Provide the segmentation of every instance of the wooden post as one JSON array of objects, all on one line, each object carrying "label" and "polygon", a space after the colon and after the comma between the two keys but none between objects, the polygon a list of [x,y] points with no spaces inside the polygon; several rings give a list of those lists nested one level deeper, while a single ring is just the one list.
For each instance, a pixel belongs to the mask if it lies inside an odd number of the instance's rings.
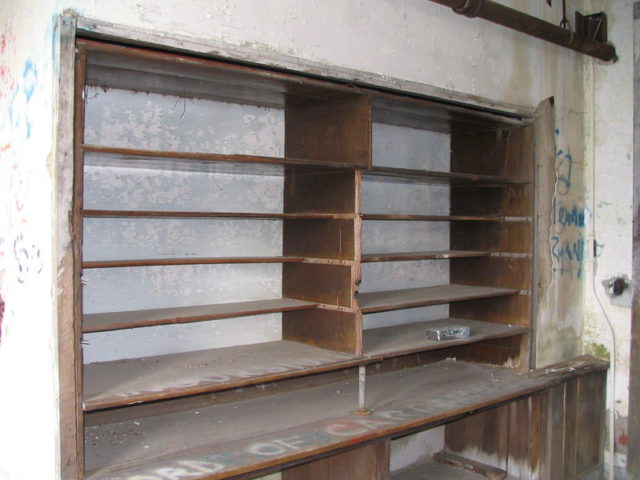
[{"label": "wooden post", "polygon": [[640,113],[640,2],[634,2],[634,13],[634,163],[633,186],[634,197],[633,202],[633,263],[632,274],[633,296],[631,326],[630,376],[629,395],[628,436],[629,437],[627,467],[630,478],[640,478],[640,426],[640,127],[639,123]]}]

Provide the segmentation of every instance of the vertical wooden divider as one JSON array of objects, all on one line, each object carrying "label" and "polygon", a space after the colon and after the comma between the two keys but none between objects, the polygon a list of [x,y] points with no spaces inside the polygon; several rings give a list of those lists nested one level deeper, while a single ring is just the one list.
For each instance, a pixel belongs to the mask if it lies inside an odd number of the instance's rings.
[{"label": "vertical wooden divider", "polygon": [[588,474],[595,468],[603,464],[604,444],[604,436],[602,435],[605,425],[606,399],[606,377],[602,372],[595,372],[578,378],[578,395],[576,437],[576,475],[580,476]]},{"label": "vertical wooden divider", "polygon": [[389,480],[390,444],[390,440],[381,440],[354,449],[295,467],[287,469],[282,472],[282,480]]},{"label": "vertical wooden divider", "polygon": [[[283,296],[318,302],[322,305],[315,310],[288,312],[283,313],[283,338],[358,355],[362,354],[362,320],[355,301],[355,295],[360,276],[360,226],[359,209],[360,169],[368,167],[371,161],[371,103],[369,97],[359,94],[347,95],[343,93],[330,98],[312,99],[287,98],[285,109],[285,156],[326,162],[326,167],[311,168],[287,167],[285,171],[284,196],[284,213],[329,213],[340,214],[345,218],[307,221],[292,219],[283,220],[283,254],[319,259],[324,261],[283,265]],[[353,168],[337,168],[331,164],[352,164]]]},{"label": "vertical wooden divider", "polygon": [[83,206],[84,154],[81,146],[84,142],[85,94],[86,70],[86,49],[81,46],[77,48],[75,71],[74,150],[74,178],[72,224],[73,248],[74,303],[72,323],[73,323],[73,334],[71,338],[65,339],[65,343],[70,340],[74,344],[64,348],[73,352],[73,359],[69,359],[62,365],[73,365],[74,371],[74,385],[70,392],[65,391],[70,385],[61,385],[61,403],[65,403],[65,396],[69,394],[76,398],[69,398],[75,410],[76,420],[76,433],[74,441],[75,453],[75,464],[77,468],[69,468],[79,479],[84,478],[84,424],[83,401],[83,364],[82,339],[83,298],[82,275],[82,241],[83,223],[82,212]]},{"label": "vertical wooden divider", "polygon": [[310,159],[324,161],[328,164],[337,162],[350,163],[356,167],[367,168],[371,163],[371,101],[368,96],[361,94],[354,93],[350,95],[344,93],[336,94],[331,98],[296,100],[288,97],[285,108],[285,155],[289,157]]},{"label": "vertical wooden divider", "polygon": [[352,269],[352,285],[353,307],[355,310],[355,325],[357,338],[356,347],[356,355],[362,355],[364,351],[363,341],[364,331],[364,320],[356,297],[362,280],[362,270],[361,265],[362,249],[361,251],[362,241],[361,196],[362,188],[362,171],[355,171],[355,183],[354,228],[355,240],[354,259],[355,263]]}]

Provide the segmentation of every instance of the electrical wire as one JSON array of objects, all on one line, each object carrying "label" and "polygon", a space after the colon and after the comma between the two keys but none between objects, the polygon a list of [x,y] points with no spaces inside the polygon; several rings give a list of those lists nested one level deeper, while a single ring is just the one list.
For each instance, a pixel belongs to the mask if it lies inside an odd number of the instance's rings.
[{"label": "electrical wire", "polygon": [[[591,91],[590,108],[590,125],[592,168],[592,186],[591,207],[592,217],[591,228],[592,240],[594,245],[593,252],[593,263],[591,279],[591,289],[603,318],[608,326],[611,336],[610,361],[610,386],[609,399],[610,405],[609,436],[608,440],[609,446],[609,465],[608,480],[615,480],[615,427],[616,423],[615,410],[616,364],[617,355],[615,330],[608,316],[597,290],[596,285],[597,266],[598,260],[596,238],[596,198],[597,188],[596,161],[595,120],[594,116],[595,112],[595,59],[591,58],[590,61]],[[606,7],[609,0],[605,1],[602,12]]]}]

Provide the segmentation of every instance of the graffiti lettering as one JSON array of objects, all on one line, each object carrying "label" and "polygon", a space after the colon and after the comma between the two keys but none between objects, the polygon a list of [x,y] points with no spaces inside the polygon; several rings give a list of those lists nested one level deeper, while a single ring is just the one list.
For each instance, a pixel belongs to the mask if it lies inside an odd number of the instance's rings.
[{"label": "graffiti lettering", "polygon": [[557,159],[556,163],[557,185],[558,195],[566,195],[571,189],[572,185],[573,163],[573,159],[571,154],[563,152],[563,150],[559,150],[556,155]]},{"label": "graffiti lettering", "polygon": [[306,441],[299,435],[293,435],[288,437],[278,439],[267,442],[259,443],[252,445],[249,449],[250,452],[262,456],[271,456],[284,454],[289,450],[298,451],[304,448]]},{"label": "graffiti lettering", "polygon": [[591,218],[591,212],[589,208],[583,205],[574,204],[570,206],[565,205],[564,201],[554,197],[552,201],[552,223],[556,232],[561,232],[568,227],[575,227],[582,228],[586,227],[588,219]]},{"label": "graffiti lettering", "polygon": [[[574,182],[574,160],[571,154],[559,148],[556,154],[556,189],[552,202],[551,222],[553,230],[550,240],[553,266],[553,272],[559,275],[567,275],[571,278],[580,279],[583,273],[585,254],[585,240],[582,233],[592,215],[590,208],[586,207],[583,200],[574,194],[570,195]],[[556,129],[556,135],[559,135],[560,131]]]},{"label": "graffiti lettering", "polygon": [[552,252],[554,263],[554,271],[563,274],[569,274],[571,277],[580,278],[583,272],[585,248],[585,240],[580,234],[577,239],[573,241],[561,239],[559,236],[552,236],[551,240],[552,244]]}]

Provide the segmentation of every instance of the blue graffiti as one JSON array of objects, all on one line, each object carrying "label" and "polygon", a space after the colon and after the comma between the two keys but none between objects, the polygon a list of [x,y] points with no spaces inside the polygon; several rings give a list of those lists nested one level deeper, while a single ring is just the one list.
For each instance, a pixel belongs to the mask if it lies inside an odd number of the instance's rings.
[{"label": "blue graffiti", "polygon": [[563,150],[558,150],[556,157],[558,158],[556,169],[557,173],[557,188],[559,196],[568,194],[571,189],[572,185],[573,159],[570,153],[564,153]]},{"label": "blue graffiti", "polygon": [[[570,201],[568,196],[573,186],[574,160],[570,153],[562,149],[558,149],[556,153],[556,192],[552,200],[551,222],[555,234],[551,238],[551,249],[553,264],[553,272],[562,275],[568,275],[572,278],[579,278],[583,275],[586,243],[582,233],[592,215],[591,210],[579,199]],[[555,134],[559,135],[560,131],[556,129]]]},{"label": "blue graffiti", "polygon": [[26,60],[22,75],[23,79],[23,89],[25,93],[27,101],[30,101],[36,89],[37,83],[37,71],[33,62],[30,58]]},{"label": "blue graffiti", "polygon": [[24,65],[21,82],[13,86],[8,99],[8,113],[9,127],[15,132],[23,132],[25,138],[30,140],[32,133],[31,113],[29,107],[33,100],[38,87],[38,74],[36,66],[32,59],[27,59]]},{"label": "blue graffiti", "polygon": [[578,235],[578,239],[572,240],[562,239],[558,236],[551,236],[553,260],[556,265],[552,271],[562,274],[568,274],[572,277],[581,278],[583,272],[584,264],[586,242],[582,235]]},{"label": "blue graffiti", "polygon": [[588,220],[592,215],[591,210],[586,206],[579,204],[574,204],[571,206],[566,206],[563,201],[554,197],[552,201],[552,223],[555,227],[556,231],[560,232],[569,227],[585,228]]},{"label": "blue graffiti", "polygon": [[[23,84],[22,88],[24,92],[27,104],[30,102],[36,90],[38,79],[37,71],[33,62],[30,58],[26,60],[22,76],[23,80]],[[26,119],[26,137],[31,138],[31,122],[29,117],[27,114]]]}]

